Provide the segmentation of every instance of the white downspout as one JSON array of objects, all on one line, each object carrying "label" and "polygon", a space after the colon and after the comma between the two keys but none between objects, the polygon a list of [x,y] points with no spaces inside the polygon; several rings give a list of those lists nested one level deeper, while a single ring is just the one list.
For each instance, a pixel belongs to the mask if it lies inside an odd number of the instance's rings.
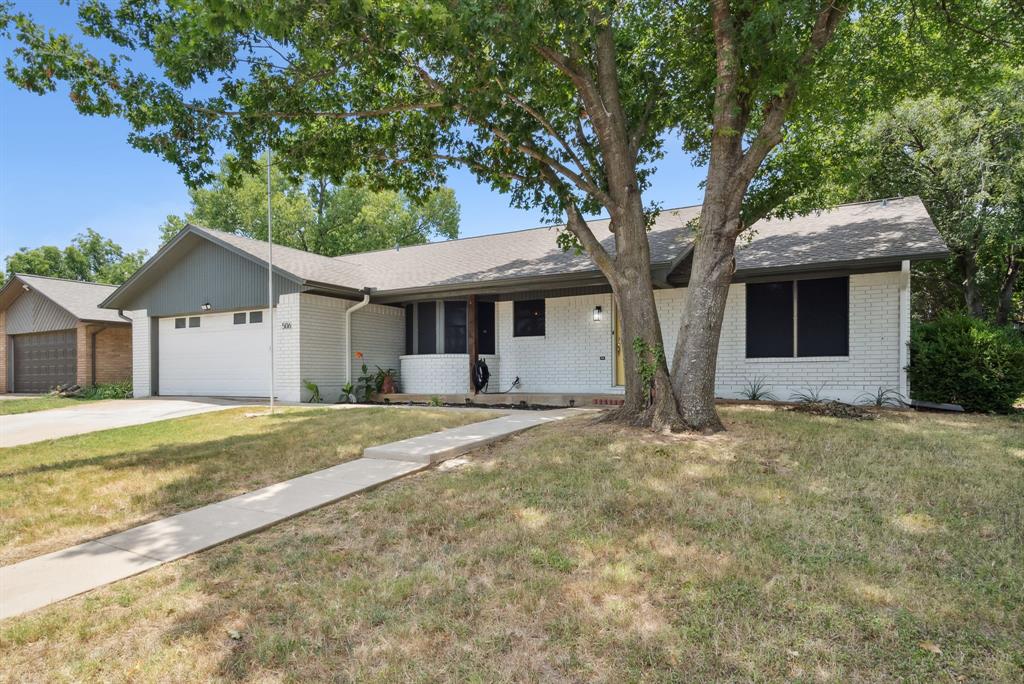
[{"label": "white downspout", "polygon": [[352,352],[351,343],[352,337],[351,318],[353,313],[366,306],[370,301],[370,293],[364,293],[362,301],[347,309],[345,313],[346,356],[347,360],[345,369],[346,373],[346,385],[351,383]]}]

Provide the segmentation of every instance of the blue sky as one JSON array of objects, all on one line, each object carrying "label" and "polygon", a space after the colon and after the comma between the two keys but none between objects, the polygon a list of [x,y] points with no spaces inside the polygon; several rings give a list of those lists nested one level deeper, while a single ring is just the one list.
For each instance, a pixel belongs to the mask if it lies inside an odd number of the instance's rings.
[{"label": "blue sky", "polygon": [[[158,228],[168,214],[182,214],[190,207],[186,188],[172,166],[153,155],[136,150],[126,142],[129,126],[122,120],[80,116],[62,90],[42,97],[17,90],[0,75],[0,258],[23,246],[34,247],[45,244],[66,245],[74,235],[90,227],[130,249],[146,248],[151,254],[158,245]],[[530,227],[544,223],[539,212],[509,208],[508,198],[476,183],[471,173],[461,170],[452,173],[448,179],[462,208],[461,235],[468,236]],[[659,202],[665,208],[700,203],[702,194],[698,186],[704,175],[674,143],[659,165],[646,200]],[[22,2],[15,3],[49,26],[76,33],[74,9],[47,2]],[[0,41],[0,59],[6,59],[12,49],[10,42]]]}]

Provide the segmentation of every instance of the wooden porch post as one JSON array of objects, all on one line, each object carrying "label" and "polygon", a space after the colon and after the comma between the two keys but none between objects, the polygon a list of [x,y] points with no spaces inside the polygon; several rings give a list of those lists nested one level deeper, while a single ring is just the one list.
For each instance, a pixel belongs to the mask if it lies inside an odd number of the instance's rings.
[{"label": "wooden porch post", "polygon": [[477,390],[473,382],[474,371],[478,356],[477,315],[477,299],[476,295],[469,295],[467,306],[467,322],[468,344],[469,368],[469,389],[472,394],[477,394]]}]

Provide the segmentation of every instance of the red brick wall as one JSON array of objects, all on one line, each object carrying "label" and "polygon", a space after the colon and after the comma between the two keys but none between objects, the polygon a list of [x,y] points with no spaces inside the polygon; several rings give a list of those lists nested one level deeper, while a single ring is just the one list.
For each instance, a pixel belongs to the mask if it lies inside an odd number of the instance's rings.
[{"label": "red brick wall", "polygon": [[103,383],[118,382],[132,377],[132,338],[130,325],[106,328],[95,337],[96,349],[96,383]]},{"label": "red brick wall", "polygon": [[[82,386],[115,382],[131,378],[132,370],[131,329],[130,325],[120,325],[108,327],[80,322],[76,327],[77,339],[77,383]],[[92,346],[94,341],[96,346],[96,367],[94,376],[92,366]]]}]

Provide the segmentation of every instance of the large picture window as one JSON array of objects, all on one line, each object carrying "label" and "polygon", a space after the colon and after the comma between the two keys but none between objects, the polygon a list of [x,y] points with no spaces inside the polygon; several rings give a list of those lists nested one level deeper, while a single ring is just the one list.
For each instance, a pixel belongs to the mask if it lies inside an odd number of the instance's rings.
[{"label": "large picture window", "polygon": [[514,302],[514,318],[513,333],[514,337],[545,336],[545,299],[536,300],[523,300]]},{"label": "large picture window", "polygon": [[848,277],[838,278],[805,280],[797,281],[797,355],[801,357],[836,356],[847,356],[849,352],[849,308]]},{"label": "large picture window", "polygon": [[834,278],[747,284],[746,289],[746,358],[818,357],[825,356],[849,356],[849,278]]}]

